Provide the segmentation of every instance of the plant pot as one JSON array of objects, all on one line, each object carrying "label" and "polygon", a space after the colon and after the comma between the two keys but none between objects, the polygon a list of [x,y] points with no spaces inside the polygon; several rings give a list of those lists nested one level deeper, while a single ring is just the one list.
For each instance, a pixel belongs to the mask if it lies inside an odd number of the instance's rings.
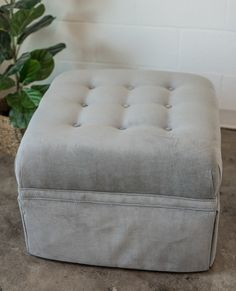
[{"label": "plant pot", "polygon": [[0,114],[0,152],[2,152],[8,154],[12,156],[15,156],[19,146],[21,140],[23,136],[23,133],[21,129],[15,128],[10,124],[10,120],[9,117]]}]

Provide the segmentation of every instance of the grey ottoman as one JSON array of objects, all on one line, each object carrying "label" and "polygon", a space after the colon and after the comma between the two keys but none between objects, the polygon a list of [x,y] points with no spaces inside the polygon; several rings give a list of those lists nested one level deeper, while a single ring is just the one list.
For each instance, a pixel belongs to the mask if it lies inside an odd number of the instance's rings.
[{"label": "grey ottoman", "polygon": [[221,180],[221,155],[217,103],[211,83],[202,77],[186,74],[150,71],[120,70],[82,70],[65,73],[55,79],[36,112],[22,141],[16,160],[16,172],[19,188],[19,200],[28,252],[33,255],[45,258],[92,265],[176,272],[191,272],[208,270],[213,263],[215,255],[219,214],[219,191]]}]

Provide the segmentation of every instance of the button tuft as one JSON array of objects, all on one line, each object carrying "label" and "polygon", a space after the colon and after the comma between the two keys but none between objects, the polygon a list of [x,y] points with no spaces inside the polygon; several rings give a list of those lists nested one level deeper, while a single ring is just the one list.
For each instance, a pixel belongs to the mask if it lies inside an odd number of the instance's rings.
[{"label": "button tuft", "polygon": [[172,105],[168,104],[167,104],[164,106],[168,109],[172,108]]},{"label": "button tuft", "polygon": [[76,127],[76,128],[81,126],[81,124],[79,123],[74,123],[73,126]]},{"label": "button tuft", "polygon": [[130,105],[128,104],[124,104],[123,107],[126,108],[130,107]]},{"label": "button tuft", "polygon": [[168,131],[172,131],[172,128],[168,127],[164,130]]},{"label": "button tuft", "polygon": [[169,91],[173,91],[175,89],[173,87],[169,87],[168,89]]},{"label": "button tuft", "polygon": [[84,103],[83,105],[82,103],[82,107],[88,107],[88,104]]}]

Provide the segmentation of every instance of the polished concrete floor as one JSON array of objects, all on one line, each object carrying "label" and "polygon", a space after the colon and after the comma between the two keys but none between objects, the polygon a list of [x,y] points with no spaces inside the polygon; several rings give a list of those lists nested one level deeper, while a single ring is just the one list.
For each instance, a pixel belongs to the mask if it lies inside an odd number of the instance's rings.
[{"label": "polished concrete floor", "polygon": [[221,190],[221,215],[219,239],[217,257],[214,265],[210,272],[189,274],[174,274],[102,268],[93,267],[49,261],[30,256],[26,253],[20,216],[16,200],[17,194],[13,166],[13,159],[0,154],[0,291],[12,291],[16,290],[25,291],[43,290],[48,291],[93,291],[126,291],[152,290],[161,291],[195,290],[208,291],[236,291],[236,131],[222,130],[222,146],[224,165],[224,171],[223,184]]}]

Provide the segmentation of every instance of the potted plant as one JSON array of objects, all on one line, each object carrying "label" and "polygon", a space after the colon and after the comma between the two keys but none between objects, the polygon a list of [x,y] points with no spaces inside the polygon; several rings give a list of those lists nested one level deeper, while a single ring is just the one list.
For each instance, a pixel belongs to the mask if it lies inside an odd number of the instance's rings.
[{"label": "potted plant", "polygon": [[44,94],[50,85],[46,84],[35,84],[36,81],[41,81],[47,79],[54,69],[54,56],[65,48],[65,44],[61,43],[47,48],[42,48],[27,52],[21,53],[21,46],[27,37],[52,23],[55,18],[51,15],[47,15],[43,16],[45,12],[45,7],[40,0],[4,0],[5,4],[0,7],[0,150],[4,151],[11,154],[15,154],[24,131],[26,129],[31,118],[38,106]]}]

